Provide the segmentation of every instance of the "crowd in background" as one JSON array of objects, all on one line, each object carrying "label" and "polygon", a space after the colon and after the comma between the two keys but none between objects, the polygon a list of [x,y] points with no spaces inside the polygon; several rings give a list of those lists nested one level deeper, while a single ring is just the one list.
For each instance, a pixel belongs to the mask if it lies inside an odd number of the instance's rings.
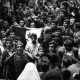
[{"label": "crowd in background", "polygon": [[[75,5],[77,5],[74,0],[38,0],[37,5],[36,5],[32,3],[29,6],[28,3],[16,2],[16,5],[14,6],[14,10],[9,9],[6,7],[2,7],[0,11],[0,78],[2,78],[8,80],[17,80],[17,79],[22,72],[24,68],[27,63],[31,62],[35,65],[39,75],[40,79],[37,79],[38,80],[73,80],[75,79],[80,80],[80,74],[79,70],[80,66],[80,26],[80,7]],[[37,38],[37,34],[31,34],[28,36],[31,40],[31,43],[28,43],[28,41],[26,38],[26,42],[22,40],[20,36],[14,33],[16,32],[12,29],[11,30],[12,25],[14,27],[27,28],[42,28],[42,30],[41,34],[39,38]],[[25,74],[27,74],[26,77],[34,75],[28,75],[27,70],[26,70]],[[10,32],[8,36],[6,35],[9,30],[10,30]],[[36,79],[34,79],[32,78],[32,80],[37,80]],[[27,79],[30,80],[31,80],[31,79]]]}]

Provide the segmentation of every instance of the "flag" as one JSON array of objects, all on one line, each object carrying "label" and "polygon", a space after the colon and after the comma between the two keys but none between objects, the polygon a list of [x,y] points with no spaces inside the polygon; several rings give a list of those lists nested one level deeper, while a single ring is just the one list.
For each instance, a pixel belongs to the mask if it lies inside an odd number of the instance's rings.
[{"label": "flag", "polygon": [[26,40],[29,42],[31,42],[31,40],[29,36],[34,33],[35,34],[37,35],[37,38],[39,38],[41,34],[42,30],[42,28],[30,28],[18,27],[13,26],[6,32],[6,36],[9,36],[10,31],[13,30],[15,33],[15,35],[19,36],[24,44],[26,45]]}]

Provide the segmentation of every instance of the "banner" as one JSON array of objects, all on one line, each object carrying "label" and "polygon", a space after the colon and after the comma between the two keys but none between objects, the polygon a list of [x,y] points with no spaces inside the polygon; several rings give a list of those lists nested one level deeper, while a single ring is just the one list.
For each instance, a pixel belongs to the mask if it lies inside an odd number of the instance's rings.
[{"label": "banner", "polygon": [[7,30],[6,36],[9,36],[10,31],[13,30],[15,33],[17,35],[23,39],[27,40],[26,39],[29,41],[30,41],[30,37],[29,36],[33,33],[37,35],[37,38],[39,38],[41,34],[42,28],[25,28],[12,26],[8,31]]}]

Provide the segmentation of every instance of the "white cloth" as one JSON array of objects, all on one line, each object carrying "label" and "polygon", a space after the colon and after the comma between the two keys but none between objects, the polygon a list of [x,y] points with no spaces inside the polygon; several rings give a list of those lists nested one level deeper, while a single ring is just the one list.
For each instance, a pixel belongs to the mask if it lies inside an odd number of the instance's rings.
[{"label": "white cloth", "polygon": [[41,80],[36,67],[33,63],[29,62],[31,63],[27,63],[24,69],[20,75],[17,79],[18,80]]}]

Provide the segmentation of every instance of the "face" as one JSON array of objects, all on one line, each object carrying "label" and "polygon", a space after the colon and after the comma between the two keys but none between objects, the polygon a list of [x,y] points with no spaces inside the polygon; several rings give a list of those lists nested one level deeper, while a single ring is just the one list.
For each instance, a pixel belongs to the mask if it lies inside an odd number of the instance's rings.
[{"label": "face", "polygon": [[4,21],[4,27],[7,27],[8,25],[8,21]]},{"label": "face", "polygon": [[62,12],[59,12],[60,17],[64,17],[64,12],[60,11]]},{"label": "face", "polygon": [[25,23],[26,23],[28,19],[26,17],[24,18],[23,18]]},{"label": "face", "polygon": [[75,21],[74,17],[73,19],[70,19],[70,25],[74,25]]},{"label": "face", "polygon": [[51,25],[51,28],[55,28],[56,26],[56,24],[55,23],[51,23],[50,27]]},{"label": "face", "polygon": [[2,38],[2,43],[5,44],[6,42],[6,38]]},{"label": "face", "polygon": [[64,27],[67,27],[68,25],[67,21],[66,23],[65,21],[63,24]]},{"label": "face", "polygon": [[40,56],[44,54],[42,53],[44,53],[42,49],[38,51],[38,53]]},{"label": "face", "polygon": [[49,51],[52,53],[54,50],[54,44],[50,44],[49,47]]},{"label": "face", "polygon": [[17,50],[20,54],[23,50],[23,46],[21,45],[17,45]]},{"label": "face", "polygon": [[20,21],[20,26],[23,27],[24,25],[24,21]]},{"label": "face", "polygon": [[35,28],[35,24],[33,23],[31,23],[30,28]]},{"label": "face", "polygon": [[36,38],[34,37],[32,37],[32,43],[36,43]]},{"label": "face", "polygon": [[12,17],[12,21],[13,23],[16,22],[16,18],[14,17]]},{"label": "face", "polygon": [[5,30],[1,31],[1,34],[4,38],[5,34],[5,31],[3,31]]},{"label": "face", "polygon": [[11,41],[6,41],[6,46],[7,48],[11,48],[12,44]]},{"label": "face", "polygon": [[13,33],[12,31],[10,34],[10,37],[14,37],[15,35],[14,31]]},{"label": "face", "polygon": [[50,18],[49,16],[48,21],[51,22],[52,20],[51,16]]}]

